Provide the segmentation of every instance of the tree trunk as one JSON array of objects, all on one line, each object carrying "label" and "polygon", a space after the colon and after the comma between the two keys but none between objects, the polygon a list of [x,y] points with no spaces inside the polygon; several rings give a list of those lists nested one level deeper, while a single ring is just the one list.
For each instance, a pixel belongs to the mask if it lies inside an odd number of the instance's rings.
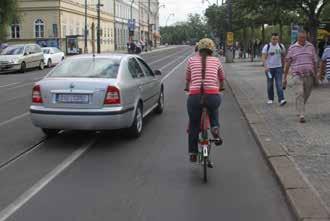
[{"label": "tree trunk", "polygon": [[244,58],[246,58],[246,54],[248,45],[248,40],[246,27],[244,27],[243,30],[243,40],[244,38],[243,43],[243,54],[244,52],[243,57]]},{"label": "tree trunk", "polygon": [[265,44],[265,26],[266,25],[262,24],[262,44]]},{"label": "tree trunk", "polygon": [[309,30],[311,39],[310,40],[312,44],[316,47],[317,47],[317,35],[319,23],[318,19],[313,16],[314,17],[310,17],[310,19]]},{"label": "tree trunk", "polygon": [[255,61],[254,60],[255,53],[253,52],[255,52],[254,48],[255,36],[255,32],[254,25],[251,26],[252,41],[252,45],[250,46],[251,48],[251,62]]},{"label": "tree trunk", "polygon": [[281,21],[279,23],[279,30],[280,34],[279,32],[280,38],[280,42],[283,43],[283,25]]}]

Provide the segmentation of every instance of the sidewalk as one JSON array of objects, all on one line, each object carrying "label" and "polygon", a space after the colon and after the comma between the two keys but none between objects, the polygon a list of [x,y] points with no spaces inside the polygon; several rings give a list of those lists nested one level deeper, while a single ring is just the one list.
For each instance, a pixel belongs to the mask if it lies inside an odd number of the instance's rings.
[{"label": "sidewalk", "polygon": [[[234,93],[259,143],[276,174],[283,188],[299,219],[311,218],[320,219],[329,218],[330,198],[330,83],[324,84],[314,89],[308,103],[306,114],[307,124],[300,124],[296,115],[293,92],[288,89],[285,92],[288,103],[285,107],[281,107],[276,103],[270,106],[266,104],[267,99],[266,88],[266,79],[261,62],[247,62],[242,60],[232,64],[225,64],[226,75],[228,82]],[[304,203],[303,200],[307,200],[309,204]]]}]

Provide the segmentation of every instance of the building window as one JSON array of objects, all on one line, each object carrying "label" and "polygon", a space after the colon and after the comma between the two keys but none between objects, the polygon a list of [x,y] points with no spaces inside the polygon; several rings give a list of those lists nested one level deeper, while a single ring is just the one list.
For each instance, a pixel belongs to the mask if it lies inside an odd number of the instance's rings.
[{"label": "building window", "polygon": [[44,33],[45,25],[43,20],[41,19],[37,19],[35,22],[35,37],[38,38],[44,38]]},{"label": "building window", "polygon": [[15,23],[11,25],[11,35],[12,39],[19,39],[20,37],[20,26],[17,21],[16,23],[15,21]]}]

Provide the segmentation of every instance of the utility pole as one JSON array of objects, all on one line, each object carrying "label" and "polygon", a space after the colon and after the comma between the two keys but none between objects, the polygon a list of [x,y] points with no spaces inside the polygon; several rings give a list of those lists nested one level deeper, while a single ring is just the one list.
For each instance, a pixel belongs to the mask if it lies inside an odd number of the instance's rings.
[{"label": "utility pole", "polygon": [[130,20],[131,20],[130,22],[133,28],[132,29],[134,30],[129,30],[129,38],[132,42],[134,36],[135,28],[135,23],[133,26],[133,8],[134,0],[131,0],[130,13]]},{"label": "utility pole", "polygon": [[[233,32],[232,31],[232,0],[227,0],[227,14],[228,20],[227,29],[227,33]],[[227,44],[229,43],[228,38],[228,33],[226,39],[227,39],[226,46],[226,62],[228,63],[232,63],[233,61],[233,53],[234,53],[233,49],[234,45],[233,46],[234,42],[235,41],[231,42],[232,45]]]},{"label": "utility pole", "polygon": [[148,31],[147,42],[148,40],[147,44],[150,49],[151,49],[150,40],[150,20],[151,6],[151,0],[148,0],[148,23],[147,21],[148,25]]},{"label": "utility pole", "polygon": [[100,21],[101,17],[100,19],[101,6],[102,6],[100,2],[100,0],[98,0],[97,9],[97,53],[101,53],[101,30],[100,23],[101,23]]},{"label": "utility pole", "polygon": [[116,0],[113,0],[113,4],[114,16],[114,37],[113,35],[114,43],[114,48],[116,52],[117,49],[117,36],[116,21]]},{"label": "utility pole", "polygon": [[87,16],[88,4],[87,0],[85,0],[85,22],[84,37],[84,53],[88,53],[87,37],[88,33],[87,24]]}]

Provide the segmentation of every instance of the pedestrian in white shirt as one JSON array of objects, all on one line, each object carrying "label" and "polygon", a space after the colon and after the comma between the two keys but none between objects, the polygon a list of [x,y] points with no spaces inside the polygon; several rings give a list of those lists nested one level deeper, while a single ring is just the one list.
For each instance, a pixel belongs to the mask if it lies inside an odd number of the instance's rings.
[{"label": "pedestrian in white shirt", "polygon": [[267,79],[267,84],[268,104],[272,104],[274,101],[274,81],[275,83],[277,92],[278,100],[281,106],[283,106],[288,102],[285,100],[284,93],[282,83],[283,71],[284,61],[286,50],[284,45],[279,42],[279,37],[277,33],[273,33],[271,38],[271,42],[265,45],[262,51],[262,58],[264,66]]}]

